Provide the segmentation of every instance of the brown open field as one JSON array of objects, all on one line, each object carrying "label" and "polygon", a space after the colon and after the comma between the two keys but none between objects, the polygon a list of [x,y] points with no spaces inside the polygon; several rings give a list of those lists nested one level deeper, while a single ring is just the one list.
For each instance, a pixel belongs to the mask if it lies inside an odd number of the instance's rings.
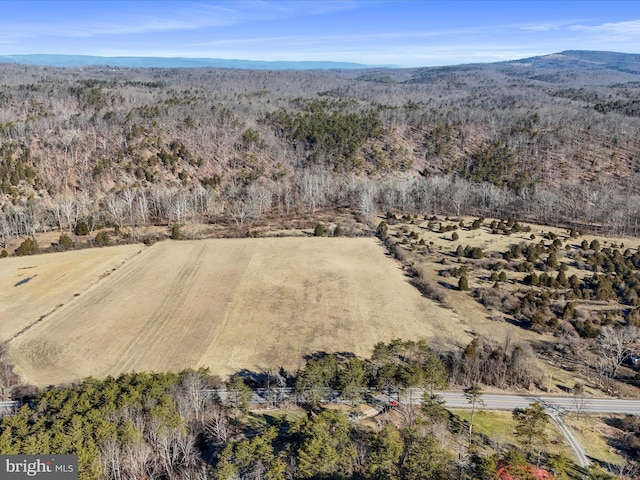
[{"label": "brown open field", "polygon": [[[55,260],[59,258],[58,268],[73,271],[86,269],[85,258],[114,251],[111,263],[118,264],[127,255],[131,258],[113,273],[83,291],[76,281],[66,283],[67,298],[53,301],[65,304],[11,341],[11,355],[21,374],[32,383],[43,385],[72,381],[87,376],[101,376],[136,370],[157,371],[206,366],[214,373],[225,374],[244,368],[256,371],[275,366],[298,367],[304,354],[320,351],[348,351],[367,356],[375,342],[393,339],[437,339],[448,344],[469,342],[470,338],[457,314],[425,298],[407,282],[398,263],[386,257],[384,248],[373,238],[264,238],[163,242],[147,248],[139,246],[129,250],[101,249],[36,257],[11,259],[14,270],[41,263],[44,258],[52,264],[50,273],[38,271],[38,277],[22,285],[20,304],[29,305],[40,302],[43,282],[55,277]],[[19,331],[19,321],[14,324],[4,335]],[[22,317],[22,326],[38,318],[35,311],[35,318]],[[60,280],[60,291],[65,292],[64,281]],[[20,308],[16,298],[13,308]]]},{"label": "brown open field", "polygon": [[5,258],[0,261],[0,340],[8,340],[29,325],[50,313],[61,305],[69,303],[75,295],[86,290],[110,274],[129,259],[141,252],[145,247],[139,244],[121,246],[24,257]]}]

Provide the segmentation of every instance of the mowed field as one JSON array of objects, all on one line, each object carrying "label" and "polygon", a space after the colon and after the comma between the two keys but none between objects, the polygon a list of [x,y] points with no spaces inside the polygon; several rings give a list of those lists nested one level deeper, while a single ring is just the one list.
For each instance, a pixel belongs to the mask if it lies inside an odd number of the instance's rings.
[{"label": "mowed field", "polygon": [[139,245],[125,245],[115,247],[22,257],[5,258],[0,261],[0,340],[4,341],[9,340],[30,324],[44,320],[48,314],[73,300],[74,296],[99,283],[121,266],[138,254],[146,247]]},{"label": "mowed field", "polygon": [[[99,377],[137,370],[160,371],[206,366],[215,374],[227,374],[243,369],[258,371],[281,366],[291,370],[298,367],[307,353],[344,351],[369,356],[374,343],[393,339],[434,339],[447,344],[463,344],[471,339],[458,315],[425,298],[408,283],[398,263],[385,255],[384,248],[374,238],[261,238],[257,239],[222,239],[157,243],[151,247],[136,246],[124,264],[83,291],[78,291],[77,283],[69,281],[68,292],[72,299],[10,340],[11,355],[19,373],[29,382],[40,385],[64,383],[88,376]],[[98,249],[12,260],[14,270],[39,263],[41,257],[53,263],[59,257],[60,267],[73,271],[85,268],[73,260],[89,254],[100,255],[117,249]],[[47,274],[38,270],[36,278],[17,287],[7,287],[21,292],[12,309],[38,304],[43,285],[54,271]],[[38,319],[21,317],[24,326]],[[13,325],[7,332],[20,331],[19,325]]]}]

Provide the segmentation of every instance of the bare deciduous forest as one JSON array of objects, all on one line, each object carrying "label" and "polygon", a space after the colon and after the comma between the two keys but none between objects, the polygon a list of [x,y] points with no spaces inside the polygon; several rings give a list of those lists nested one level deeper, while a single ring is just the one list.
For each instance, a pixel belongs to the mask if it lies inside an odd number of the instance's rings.
[{"label": "bare deciduous forest", "polygon": [[564,55],[498,64],[401,70],[321,71],[254,71],[211,69],[135,69],[96,67],[82,69],[3,65],[0,81],[1,194],[0,240],[5,246],[10,239],[52,229],[93,231],[97,226],[130,226],[228,221],[243,226],[266,215],[347,207],[368,217],[376,210],[418,211],[527,219],[546,224],[561,224],[607,234],[637,234],[640,211],[637,171],[640,166],[640,116],[637,105],[639,71],[589,60],[589,52],[568,52]]},{"label": "bare deciduous forest", "polygon": [[[515,411],[506,436],[498,439],[482,431],[481,389],[573,394],[578,407],[590,395],[636,395],[639,375],[630,360],[637,357],[640,321],[639,233],[640,219],[640,55],[572,51],[519,61],[435,68],[297,71],[196,68],[63,68],[0,64],[0,255],[4,257],[128,242],[154,243],[158,239],[292,234],[322,236],[377,236],[396,268],[427,300],[459,321],[471,341],[444,344],[419,338],[376,342],[368,359],[351,352],[315,352],[299,360],[296,373],[274,364],[229,376],[225,400],[201,394],[204,389],[224,386],[222,379],[205,369],[162,374],[132,373],[44,391],[22,385],[13,369],[15,338],[47,317],[48,313],[17,332],[0,349],[3,397],[29,400],[16,415],[0,420],[0,448],[3,453],[78,453],[81,479],[344,479],[497,478],[504,462],[526,476],[538,464],[561,478],[636,478],[639,426],[632,416],[585,420],[613,432],[606,440],[616,456],[594,453],[590,469],[579,468],[555,438],[549,445],[548,418],[539,404]],[[449,386],[464,390],[473,406],[470,419],[446,410],[434,391]],[[275,392],[282,387],[290,388],[296,401],[272,401],[271,412],[249,412],[251,387]],[[357,406],[414,387],[425,389],[419,404],[377,404],[372,413]],[[337,392],[342,407],[320,405],[328,392]],[[37,277],[35,269],[15,284],[14,288]]]}]

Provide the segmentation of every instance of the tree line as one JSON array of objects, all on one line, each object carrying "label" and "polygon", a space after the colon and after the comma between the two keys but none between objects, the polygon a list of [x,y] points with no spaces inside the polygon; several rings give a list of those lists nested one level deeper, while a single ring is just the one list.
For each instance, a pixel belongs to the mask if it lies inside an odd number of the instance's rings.
[{"label": "tree line", "polygon": [[630,195],[620,188],[607,184],[567,185],[557,189],[527,188],[517,191],[487,183],[475,183],[456,177],[426,177],[409,175],[375,180],[351,175],[337,175],[327,172],[306,173],[285,180],[257,182],[245,186],[232,185],[221,190],[200,186],[194,189],[156,187],[146,188],[126,188],[98,196],[81,195],[56,195],[47,205],[32,199],[5,206],[0,213],[0,246],[4,249],[11,239],[33,237],[36,233],[56,230],[85,235],[106,227],[126,229],[138,239],[140,227],[155,225],[180,225],[203,223],[231,223],[242,229],[268,216],[285,218],[293,214],[312,214],[318,211],[346,207],[364,218],[369,218],[381,211],[393,211],[417,214],[474,215],[558,225],[609,235],[638,235],[640,226],[640,197]]}]

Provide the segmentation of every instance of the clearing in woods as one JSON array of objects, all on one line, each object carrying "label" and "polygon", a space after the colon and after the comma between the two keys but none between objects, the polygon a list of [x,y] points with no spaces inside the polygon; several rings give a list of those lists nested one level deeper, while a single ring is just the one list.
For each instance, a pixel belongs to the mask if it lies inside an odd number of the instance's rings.
[{"label": "clearing in woods", "polygon": [[[206,366],[215,374],[228,374],[244,368],[255,371],[281,366],[292,370],[301,364],[305,353],[347,351],[369,356],[374,343],[394,339],[437,339],[447,344],[465,344],[471,338],[463,321],[457,314],[420,295],[407,281],[398,262],[386,257],[384,248],[374,238],[264,238],[162,242],[148,248],[137,245],[135,250],[98,249],[12,260],[14,275],[18,268],[58,261],[69,271],[68,297],[79,291],[73,279],[85,269],[84,257],[109,252],[130,256],[126,263],[11,340],[11,355],[20,375],[36,385],[64,383],[88,376],[102,377],[135,370],[160,371]],[[55,268],[45,271],[38,266],[29,272],[38,279],[7,290],[21,292],[12,309],[38,304],[43,286],[55,280]],[[20,324],[0,330],[5,339],[20,331]],[[38,319],[36,311],[31,318],[21,317],[23,327]],[[4,260],[1,281],[6,284],[5,271]],[[59,288],[65,283],[58,278]]]}]

